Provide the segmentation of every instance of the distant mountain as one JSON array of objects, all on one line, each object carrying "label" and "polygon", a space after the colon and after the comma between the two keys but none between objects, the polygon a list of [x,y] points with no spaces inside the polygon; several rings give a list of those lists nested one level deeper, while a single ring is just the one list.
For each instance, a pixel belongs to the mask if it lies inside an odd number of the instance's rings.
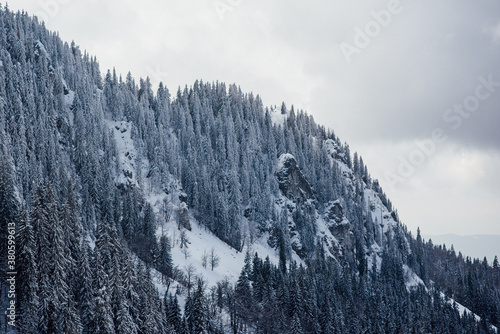
[{"label": "distant mountain", "polygon": [[427,240],[431,239],[435,245],[440,245],[445,244],[449,249],[453,245],[456,252],[462,252],[464,257],[468,256],[473,258],[477,258],[481,260],[486,256],[488,261],[491,265],[495,256],[500,257],[500,235],[475,235],[463,236],[451,234],[437,235],[424,235],[422,236]]},{"label": "distant mountain", "polygon": [[487,333],[500,324],[500,266],[464,257],[410,234],[377,181],[371,177],[365,161],[331,130],[319,125],[306,112],[287,105],[265,107],[258,95],[243,92],[235,84],[196,82],[190,87],[179,88],[173,95],[161,82],[155,89],[148,78],[136,81],[129,72],[124,78],[110,69],[102,76],[97,59],[82,51],[75,43],[67,44],[26,13],[13,13],[6,8],[0,10],[0,255],[0,303],[8,317],[0,317],[0,331],[26,333],[414,333]]}]

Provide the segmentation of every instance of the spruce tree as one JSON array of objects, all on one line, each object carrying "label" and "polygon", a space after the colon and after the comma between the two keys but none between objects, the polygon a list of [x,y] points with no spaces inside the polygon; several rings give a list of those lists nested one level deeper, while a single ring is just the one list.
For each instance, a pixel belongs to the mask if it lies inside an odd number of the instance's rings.
[{"label": "spruce tree", "polygon": [[205,295],[205,284],[202,279],[198,279],[196,288],[194,292],[190,295],[188,297],[186,301],[185,310],[186,325],[189,333],[196,334],[204,333],[207,327],[208,320],[207,315],[208,317],[207,303]]},{"label": "spruce tree", "polygon": [[39,300],[38,296],[39,290],[38,280],[37,248],[33,228],[25,210],[21,209],[19,220],[17,244],[18,248],[17,273],[18,271],[18,286],[17,301],[20,309],[19,316],[19,328],[25,332],[36,332],[38,324],[38,316]]}]

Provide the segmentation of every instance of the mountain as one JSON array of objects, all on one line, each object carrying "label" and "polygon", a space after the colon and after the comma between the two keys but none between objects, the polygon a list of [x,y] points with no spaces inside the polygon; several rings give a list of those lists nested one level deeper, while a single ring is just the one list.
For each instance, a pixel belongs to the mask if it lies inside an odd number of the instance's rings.
[{"label": "mountain", "polygon": [[0,11],[0,240],[2,259],[0,301],[8,316],[0,321],[1,330],[23,333],[393,333],[425,332],[490,333],[500,322],[500,266],[459,256],[452,250],[423,241],[419,232],[414,238],[407,230],[377,180],[373,180],[363,159],[329,129],[315,123],[312,116],[291,106],[264,107],[258,95],[242,92],[238,86],[198,81],[172,95],[162,83],[154,90],[148,78],[136,81],[129,72],[124,79],[112,70],[102,75],[96,58],[65,42],[26,13],[14,13],[5,8]]},{"label": "mountain", "polygon": [[422,235],[427,240],[431,239],[433,243],[437,244],[446,245],[450,247],[453,245],[456,252],[460,252],[464,255],[483,260],[486,256],[489,263],[492,263],[495,257],[500,255],[500,235],[470,235],[466,236],[451,234],[446,234],[442,235]]}]

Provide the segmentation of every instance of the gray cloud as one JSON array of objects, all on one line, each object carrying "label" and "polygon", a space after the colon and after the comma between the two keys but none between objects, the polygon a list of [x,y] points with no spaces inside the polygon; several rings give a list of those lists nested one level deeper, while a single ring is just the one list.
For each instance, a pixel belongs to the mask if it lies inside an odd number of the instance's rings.
[{"label": "gray cloud", "polygon": [[[344,123],[349,130],[348,136],[390,139],[425,138],[434,127],[446,127],[450,125],[443,121],[443,115],[446,110],[473,93],[477,85],[477,76],[491,74],[500,82],[500,69],[497,65],[500,58],[500,45],[493,40],[491,34],[485,33],[486,26],[493,26],[498,19],[499,8],[473,7],[462,2],[456,4],[430,6],[422,3],[410,5],[403,4],[404,9],[381,34],[373,39],[370,45],[358,55],[354,55],[351,64],[343,63],[337,55],[339,51],[333,43],[324,49],[324,55],[311,55],[307,69],[315,76],[322,76],[325,85],[315,91],[313,108],[327,123],[330,115],[323,112],[334,108],[335,117],[331,118]],[[464,126],[452,133],[455,139],[470,143],[500,147],[500,141],[493,124],[500,124],[500,90],[488,100],[483,103],[473,116],[464,121]],[[362,26],[366,21],[360,21],[352,26]],[[425,12],[423,6],[429,7]]]}]

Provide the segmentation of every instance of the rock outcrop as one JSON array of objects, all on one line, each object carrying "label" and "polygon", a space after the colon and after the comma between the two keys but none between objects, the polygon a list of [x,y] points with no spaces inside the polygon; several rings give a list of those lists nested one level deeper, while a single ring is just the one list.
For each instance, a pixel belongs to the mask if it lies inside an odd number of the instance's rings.
[{"label": "rock outcrop", "polygon": [[354,247],[355,243],[354,235],[351,230],[351,226],[348,220],[344,215],[344,209],[342,205],[338,199],[328,205],[325,211],[324,218],[327,224],[329,230],[335,238],[339,241],[340,247],[334,247],[332,250],[334,254],[339,257],[342,257],[347,254],[353,254]]},{"label": "rock outcrop", "polygon": [[309,199],[314,199],[314,193],[311,186],[304,176],[297,164],[295,157],[290,154],[284,154],[279,157],[277,177],[280,189],[284,196],[299,203],[303,203]]},{"label": "rock outcrop", "polygon": [[178,221],[179,227],[183,227],[191,232],[191,228],[189,215],[189,211],[186,203],[182,202],[178,210]]}]

